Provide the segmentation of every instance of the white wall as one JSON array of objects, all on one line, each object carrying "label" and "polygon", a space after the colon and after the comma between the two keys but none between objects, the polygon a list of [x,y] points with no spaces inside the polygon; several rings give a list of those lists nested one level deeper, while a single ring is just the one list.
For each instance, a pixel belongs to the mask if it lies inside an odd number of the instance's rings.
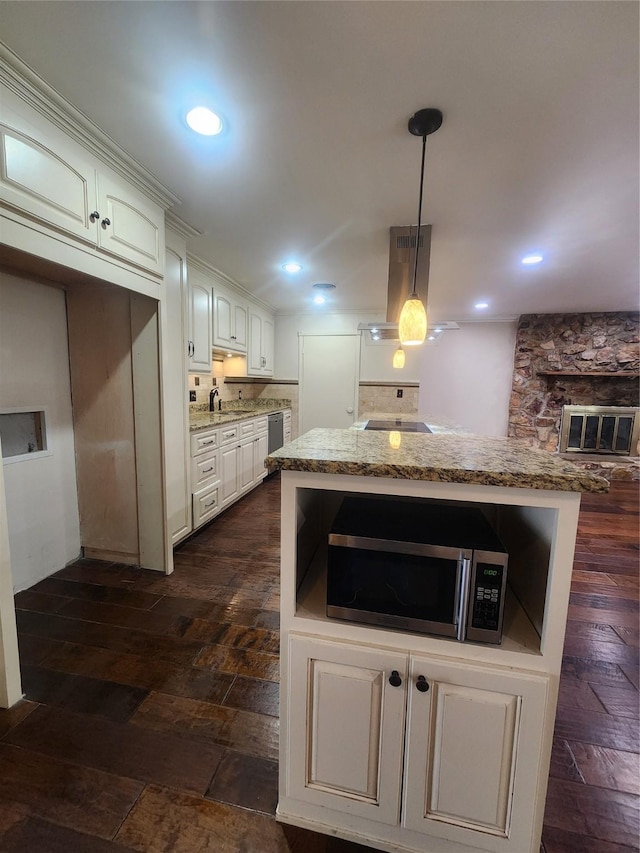
[{"label": "white wall", "polygon": [[492,436],[507,436],[509,398],[511,393],[517,321],[510,322],[461,324],[460,330],[444,332],[436,346],[424,349],[421,362],[419,416],[458,425],[473,433]]},{"label": "white wall", "polygon": [[63,291],[3,270],[0,279],[0,408],[25,407],[46,411],[47,445],[51,455],[4,464],[4,476],[13,582],[15,591],[29,587],[79,556],[80,544],[73,429],[70,388],[65,296]]},{"label": "white wall", "polygon": [[[366,314],[346,312],[342,313],[321,313],[316,314],[277,315],[275,319],[275,378],[280,379],[298,379],[298,334],[324,334],[355,333],[359,323],[381,322],[384,318],[370,313]],[[369,334],[363,332],[361,346],[360,381],[398,382],[399,384],[418,381],[421,357],[420,353],[410,348],[406,348],[406,363],[404,368],[400,370],[392,368],[393,353],[397,347],[397,342],[383,342],[374,345],[368,344]]]}]

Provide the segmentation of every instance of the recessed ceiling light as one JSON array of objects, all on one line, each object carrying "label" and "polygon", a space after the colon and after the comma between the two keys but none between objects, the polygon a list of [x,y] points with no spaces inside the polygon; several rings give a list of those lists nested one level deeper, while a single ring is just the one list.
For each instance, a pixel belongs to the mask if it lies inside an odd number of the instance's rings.
[{"label": "recessed ceiling light", "polygon": [[320,294],[316,294],[313,299],[314,303],[320,305],[325,303],[326,299],[324,295]]},{"label": "recessed ceiling light", "polygon": [[186,118],[187,123],[191,129],[199,134],[207,136],[211,136],[219,134],[222,129],[222,120],[218,115],[207,108],[201,106],[192,109],[187,113]]},{"label": "recessed ceiling light", "polygon": [[427,339],[430,341],[434,341],[436,339],[435,335],[429,335]]},{"label": "recessed ceiling light", "polygon": [[485,309],[489,307],[489,304],[486,302],[478,302],[480,303],[476,303],[474,307],[477,309]]},{"label": "recessed ceiling light", "polygon": [[539,263],[543,260],[543,256],[538,253],[533,253],[523,257],[520,262],[524,265],[534,265]]},{"label": "recessed ceiling light", "polygon": [[303,269],[302,265],[296,262],[291,261],[286,263],[282,265],[282,269],[290,273],[297,273]]}]

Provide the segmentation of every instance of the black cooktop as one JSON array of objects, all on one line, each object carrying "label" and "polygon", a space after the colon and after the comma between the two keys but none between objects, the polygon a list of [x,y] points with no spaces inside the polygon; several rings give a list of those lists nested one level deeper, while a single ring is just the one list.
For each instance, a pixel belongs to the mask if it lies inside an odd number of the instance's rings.
[{"label": "black cooktop", "polygon": [[431,433],[431,430],[422,422],[417,422],[390,419],[386,420],[369,420],[364,429],[366,430],[410,432],[421,433]]}]

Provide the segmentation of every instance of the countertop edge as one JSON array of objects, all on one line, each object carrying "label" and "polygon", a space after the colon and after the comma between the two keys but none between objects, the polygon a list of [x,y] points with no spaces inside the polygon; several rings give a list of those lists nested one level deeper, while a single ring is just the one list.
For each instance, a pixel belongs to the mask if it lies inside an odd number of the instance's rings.
[{"label": "countertop edge", "polygon": [[350,462],[329,462],[324,460],[275,458],[267,457],[265,465],[269,473],[277,471],[291,471],[400,479],[507,487],[551,491],[606,493],[609,489],[609,484],[606,479],[592,475],[581,478],[518,474],[478,471],[465,471],[426,467]]}]

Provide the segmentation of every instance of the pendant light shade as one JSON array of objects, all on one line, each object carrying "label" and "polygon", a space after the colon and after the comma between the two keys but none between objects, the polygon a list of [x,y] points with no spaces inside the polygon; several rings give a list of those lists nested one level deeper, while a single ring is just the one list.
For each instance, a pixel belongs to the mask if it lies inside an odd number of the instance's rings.
[{"label": "pendant light shade", "polygon": [[394,351],[392,366],[399,369],[404,368],[405,364],[405,355],[404,351],[400,345],[395,352]]},{"label": "pendant light shade", "polygon": [[402,308],[399,320],[399,336],[401,344],[407,346],[414,346],[424,343],[427,331],[427,319],[426,308],[417,293],[417,278],[421,223],[426,146],[427,136],[434,132],[441,126],[443,118],[440,109],[426,108],[415,113],[408,122],[408,129],[412,135],[421,136],[423,141],[420,180],[418,216],[416,232],[413,279],[412,291]]},{"label": "pendant light shade", "polygon": [[425,339],[427,330],[427,317],[426,310],[419,296],[417,294],[410,295],[404,304],[399,319],[399,338],[403,346],[415,346],[423,343]]}]

